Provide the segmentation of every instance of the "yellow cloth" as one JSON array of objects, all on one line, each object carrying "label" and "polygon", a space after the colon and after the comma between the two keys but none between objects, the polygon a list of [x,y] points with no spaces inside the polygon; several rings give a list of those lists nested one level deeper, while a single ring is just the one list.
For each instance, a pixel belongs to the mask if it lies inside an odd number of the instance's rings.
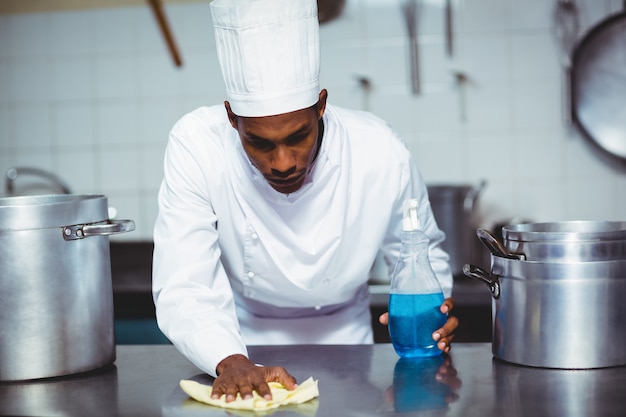
[{"label": "yellow cloth", "polygon": [[272,400],[266,400],[253,391],[253,397],[248,399],[243,399],[239,393],[233,402],[225,402],[225,394],[218,399],[211,399],[212,387],[190,380],[180,380],[180,388],[190,397],[197,401],[219,407],[226,408],[244,410],[252,410],[256,411],[273,409],[283,405],[292,404],[301,404],[319,396],[318,381],[310,377],[300,384],[292,391],[288,390],[281,384],[273,382],[268,382],[272,395]]}]

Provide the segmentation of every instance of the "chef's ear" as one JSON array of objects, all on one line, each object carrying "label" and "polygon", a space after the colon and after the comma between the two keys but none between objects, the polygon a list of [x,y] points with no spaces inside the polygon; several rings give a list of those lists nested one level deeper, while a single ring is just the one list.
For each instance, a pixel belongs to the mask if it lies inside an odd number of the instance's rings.
[{"label": "chef's ear", "polygon": [[235,114],[233,112],[228,101],[225,101],[224,103],[228,117],[229,120],[232,127],[237,130],[237,122],[238,116]]},{"label": "chef's ear", "polygon": [[319,94],[319,98],[318,100],[317,107],[318,119],[321,119],[325,111],[325,110],[328,94],[326,89],[322,89]]}]

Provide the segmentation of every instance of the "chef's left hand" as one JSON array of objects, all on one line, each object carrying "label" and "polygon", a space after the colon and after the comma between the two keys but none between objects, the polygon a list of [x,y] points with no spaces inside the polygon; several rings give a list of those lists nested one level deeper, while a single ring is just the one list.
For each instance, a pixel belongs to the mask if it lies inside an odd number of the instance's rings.
[{"label": "chef's left hand", "polygon": [[[444,326],[434,332],[432,336],[435,341],[438,341],[437,345],[439,349],[445,352],[449,352],[451,347],[450,345],[454,337],[454,332],[458,325],[458,319],[453,316],[449,316]],[[454,308],[455,302],[454,298],[446,298],[440,308],[440,312],[447,314]],[[384,325],[388,325],[388,313],[383,313],[379,318],[379,322]]]}]

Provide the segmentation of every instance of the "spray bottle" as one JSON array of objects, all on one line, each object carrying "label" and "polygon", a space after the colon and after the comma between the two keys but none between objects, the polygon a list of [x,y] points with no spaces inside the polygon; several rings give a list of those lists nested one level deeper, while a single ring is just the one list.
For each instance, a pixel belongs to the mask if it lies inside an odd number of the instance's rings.
[{"label": "spray bottle", "polygon": [[440,355],[441,353],[432,337],[433,332],[443,326],[447,319],[447,315],[440,312],[440,307],[444,300],[443,291],[435,273],[431,266],[428,254],[429,244],[429,238],[420,228],[420,222],[418,216],[418,203],[416,199],[407,199],[403,205],[403,230],[401,238],[401,251],[391,275],[391,283],[389,299],[389,332],[392,343],[397,353],[402,357],[426,357]]}]

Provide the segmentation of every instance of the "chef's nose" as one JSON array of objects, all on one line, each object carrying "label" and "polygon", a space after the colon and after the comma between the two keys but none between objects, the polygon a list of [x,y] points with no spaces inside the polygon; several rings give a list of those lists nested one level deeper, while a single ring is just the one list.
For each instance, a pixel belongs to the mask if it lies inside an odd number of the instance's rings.
[{"label": "chef's nose", "polygon": [[283,147],[279,146],[274,150],[272,165],[271,169],[273,175],[280,177],[287,177],[295,172],[296,168],[295,160],[289,151]]}]

